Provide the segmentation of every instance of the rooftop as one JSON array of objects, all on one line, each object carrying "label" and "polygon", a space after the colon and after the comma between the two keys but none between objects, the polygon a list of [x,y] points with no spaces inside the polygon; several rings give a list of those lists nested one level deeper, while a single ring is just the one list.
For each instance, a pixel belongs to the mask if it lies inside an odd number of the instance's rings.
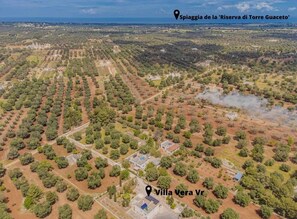
[{"label": "rooftop", "polygon": [[66,157],[66,158],[68,161],[70,165],[72,165],[76,163],[79,158],[81,158],[81,154],[71,154],[67,156]]},{"label": "rooftop", "polygon": [[154,203],[156,206],[159,202],[159,200],[158,200],[152,196],[146,196],[145,198],[150,201]]},{"label": "rooftop", "polygon": [[175,145],[170,146],[167,150],[171,152],[173,152],[178,149],[179,149],[179,145],[177,144],[173,144]]},{"label": "rooftop", "polygon": [[141,200],[136,204],[139,208],[145,212],[145,214],[149,214],[159,203],[159,200],[158,200],[152,196],[147,196]]},{"label": "rooftop", "polygon": [[168,140],[165,141],[161,143],[161,147],[166,148],[170,147],[170,146],[174,145],[174,143]]},{"label": "rooftop", "polygon": [[129,161],[136,164],[140,166],[144,164],[149,160],[149,156],[145,154],[144,154],[136,153],[138,154],[134,154],[129,160],[131,160]]},{"label": "rooftop", "polygon": [[240,181],[243,175],[243,173],[239,172],[238,171],[234,177],[235,180]]},{"label": "rooftop", "polygon": [[171,153],[177,150],[177,148],[178,150],[180,146],[179,145],[172,142],[168,140],[165,141],[161,143],[161,147],[168,152]]}]

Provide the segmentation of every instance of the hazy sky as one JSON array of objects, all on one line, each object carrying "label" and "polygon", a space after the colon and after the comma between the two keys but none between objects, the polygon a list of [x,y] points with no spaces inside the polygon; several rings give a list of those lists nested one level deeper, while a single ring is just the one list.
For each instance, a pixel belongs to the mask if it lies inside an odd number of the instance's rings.
[{"label": "hazy sky", "polygon": [[277,15],[290,15],[296,18],[297,12],[297,0],[255,0],[251,1],[233,0],[139,0],[135,1],[131,0],[0,0],[0,17],[94,17],[98,18],[123,17],[173,17],[172,13],[174,9],[179,9],[184,14],[194,15],[199,14],[225,14],[232,15],[253,14],[264,15],[268,14]]}]

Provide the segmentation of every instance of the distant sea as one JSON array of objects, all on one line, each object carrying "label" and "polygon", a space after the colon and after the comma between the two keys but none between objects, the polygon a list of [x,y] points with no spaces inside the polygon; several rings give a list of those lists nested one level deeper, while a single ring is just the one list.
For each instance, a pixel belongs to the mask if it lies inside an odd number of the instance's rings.
[{"label": "distant sea", "polygon": [[53,17],[0,17],[0,22],[22,22],[51,23],[59,23],[82,24],[209,24],[239,24],[243,23],[248,24],[246,23],[253,24],[271,24],[275,23],[280,24],[297,24],[297,17],[291,18],[287,20],[261,20],[257,21],[251,20],[199,20],[195,21],[187,20],[176,20],[172,15],[172,18],[87,18]]}]

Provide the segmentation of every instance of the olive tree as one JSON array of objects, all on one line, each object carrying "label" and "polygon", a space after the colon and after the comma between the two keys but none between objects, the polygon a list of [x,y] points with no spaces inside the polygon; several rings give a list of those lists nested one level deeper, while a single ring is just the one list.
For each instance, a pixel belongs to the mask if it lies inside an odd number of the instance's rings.
[{"label": "olive tree", "polygon": [[221,184],[219,184],[219,185],[215,187],[214,192],[213,192],[216,197],[222,199],[226,199],[228,195],[228,188],[224,186]]},{"label": "olive tree", "polygon": [[80,195],[78,190],[76,188],[72,187],[68,189],[66,194],[66,198],[71,201],[73,201],[77,200]]},{"label": "olive tree", "polygon": [[83,195],[79,197],[77,202],[78,206],[79,209],[83,211],[86,211],[91,210],[92,206],[94,202],[93,198],[91,196],[87,195]]},{"label": "olive tree", "polygon": [[162,189],[169,189],[171,183],[171,179],[170,176],[161,176],[158,178],[157,185],[158,187]]},{"label": "olive tree", "polygon": [[94,219],[107,219],[108,218],[107,215],[106,211],[103,209],[99,210],[98,212],[94,217]]},{"label": "olive tree", "polygon": [[46,201],[47,202],[39,203],[34,207],[33,211],[36,216],[36,217],[40,218],[44,218],[49,215],[52,211],[52,207],[50,203]]},{"label": "olive tree", "polygon": [[65,204],[61,206],[58,209],[59,215],[59,219],[72,219],[72,210],[69,204]]},{"label": "olive tree", "polygon": [[233,210],[234,209],[228,208],[220,215],[220,217],[222,219],[238,219],[240,218],[238,213]]}]

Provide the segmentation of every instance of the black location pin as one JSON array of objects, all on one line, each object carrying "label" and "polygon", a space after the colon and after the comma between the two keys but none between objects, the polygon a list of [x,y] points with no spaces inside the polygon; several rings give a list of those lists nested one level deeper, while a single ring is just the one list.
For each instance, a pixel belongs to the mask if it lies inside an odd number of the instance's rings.
[{"label": "black location pin", "polygon": [[177,20],[180,14],[180,11],[176,9],[175,11],[174,9],[174,15],[176,19]]},{"label": "black location pin", "polygon": [[145,188],[147,195],[150,196],[150,194],[152,191],[152,187],[149,185],[148,184]]}]

